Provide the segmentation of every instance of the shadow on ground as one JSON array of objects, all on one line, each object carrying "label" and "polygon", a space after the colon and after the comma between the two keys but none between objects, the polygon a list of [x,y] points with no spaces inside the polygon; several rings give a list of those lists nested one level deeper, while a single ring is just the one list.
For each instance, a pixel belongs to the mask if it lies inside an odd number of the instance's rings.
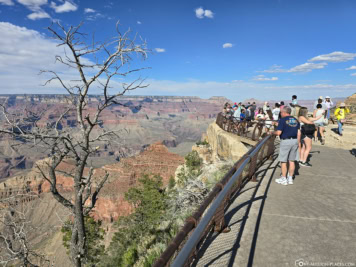
[{"label": "shadow on ground", "polygon": [[[233,266],[235,260],[239,249],[241,240],[243,233],[253,202],[262,200],[255,229],[250,253],[249,262],[248,266],[252,266],[258,233],[264,205],[269,190],[273,175],[279,167],[277,163],[274,167],[272,166],[278,158],[278,155],[274,155],[272,161],[266,162],[264,163],[265,167],[261,170],[256,173],[256,177],[260,177],[256,185],[248,189],[244,189],[245,185],[253,182],[245,181],[242,188],[233,196],[230,203],[233,203],[239,196],[245,192],[250,190],[254,190],[253,194],[249,200],[242,203],[226,213],[225,218],[226,226],[227,224],[230,228],[235,226],[236,224],[240,224],[240,228],[236,237],[236,240],[232,247],[226,250],[222,249],[220,254],[217,255],[207,263],[204,264],[204,266],[212,266],[216,261],[222,257],[227,254],[231,254],[228,264],[225,266]],[[197,254],[196,261],[193,261],[192,266],[196,266],[199,265],[199,260],[206,253],[208,248],[220,234],[224,235],[224,233],[218,233],[211,231],[206,238],[202,244]],[[266,177],[267,171],[272,169],[272,175],[268,175],[269,180],[263,196],[256,197],[257,192],[264,178]],[[237,211],[247,206],[247,208],[243,218],[233,223],[231,223],[233,216]],[[228,210],[231,204],[225,209]]]}]

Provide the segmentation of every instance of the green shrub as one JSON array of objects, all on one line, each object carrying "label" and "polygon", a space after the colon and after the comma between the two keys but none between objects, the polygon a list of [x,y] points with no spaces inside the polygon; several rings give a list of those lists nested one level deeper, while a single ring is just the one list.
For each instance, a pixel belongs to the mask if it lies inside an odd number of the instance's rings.
[{"label": "green shrub", "polygon": [[[85,266],[93,266],[97,265],[100,261],[101,257],[105,255],[105,247],[100,243],[104,240],[105,230],[101,228],[102,222],[100,221],[95,221],[91,216],[87,216],[83,219],[85,220],[85,224],[86,240],[87,240],[86,247],[86,253],[84,263]],[[69,254],[70,248],[70,242],[72,233],[71,229],[73,223],[68,220],[61,229],[62,234],[63,232],[63,237],[62,239],[64,247],[67,249],[67,254]]]},{"label": "green shrub", "polygon": [[200,145],[209,146],[209,144],[205,139],[204,141],[200,141],[196,142],[196,145],[199,146]]},{"label": "green shrub", "polygon": [[185,164],[187,167],[189,172],[191,173],[194,171],[200,170],[203,161],[199,156],[198,152],[197,151],[193,151],[189,153],[185,156]]}]

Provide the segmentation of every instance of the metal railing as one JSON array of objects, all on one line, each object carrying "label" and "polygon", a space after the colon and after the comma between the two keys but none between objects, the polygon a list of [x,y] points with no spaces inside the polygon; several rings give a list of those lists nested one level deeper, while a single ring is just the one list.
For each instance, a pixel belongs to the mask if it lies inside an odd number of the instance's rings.
[{"label": "metal railing", "polygon": [[[202,244],[205,239],[211,231],[224,232],[228,231],[225,221],[225,211],[235,193],[248,181],[256,181],[255,171],[262,165],[264,161],[272,156],[274,152],[274,136],[268,135],[262,139],[244,155],[214,187],[202,204],[201,204],[193,215],[187,218],[184,225],[162,254],[159,259],[155,262],[154,267],[169,266],[173,260],[172,266],[189,266],[194,259]],[[217,118],[216,123],[223,129],[227,126],[228,122],[219,114]]]},{"label": "metal railing", "polygon": [[[263,129],[266,124],[266,122],[271,122],[271,124],[276,121],[270,120],[256,120],[252,121],[246,120],[238,120],[232,116],[227,116],[222,113],[217,114],[216,124],[218,125],[225,131],[237,134],[239,136],[245,137],[251,139],[255,141],[259,140],[263,135]],[[252,133],[247,130],[251,127],[253,127]]]}]

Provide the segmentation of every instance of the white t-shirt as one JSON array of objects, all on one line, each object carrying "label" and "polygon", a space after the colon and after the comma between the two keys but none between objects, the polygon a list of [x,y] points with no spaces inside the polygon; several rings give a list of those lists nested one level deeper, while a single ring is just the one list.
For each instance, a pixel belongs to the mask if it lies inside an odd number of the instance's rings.
[{"label": "white t-shirt", "polygon": [[273,120],[278,120],[279,119],[280,109],[281,108],[274,108],[272,111],[273,116]]}]

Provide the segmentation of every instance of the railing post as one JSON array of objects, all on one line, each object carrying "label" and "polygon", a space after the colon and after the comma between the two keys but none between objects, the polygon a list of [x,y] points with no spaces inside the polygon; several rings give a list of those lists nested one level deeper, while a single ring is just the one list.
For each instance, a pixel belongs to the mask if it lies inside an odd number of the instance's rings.
[{"label": "railing post", "polygon": [[267,155],[269,160],[272,160],[273,158],[274,150],[275,148],[274,144],[275,140],[275,136],[273,134],[268,142],[268,152],[267,152],[268,154]]},{"label": "railing post", "polygon": [[255,174],[256,170],[258,155],[259,155],[261,150],[259,152],[254,155],[251,159],[249,167],[249,171],[248,176],[249,177],[251,182],[257,182],[257,178]]}]

